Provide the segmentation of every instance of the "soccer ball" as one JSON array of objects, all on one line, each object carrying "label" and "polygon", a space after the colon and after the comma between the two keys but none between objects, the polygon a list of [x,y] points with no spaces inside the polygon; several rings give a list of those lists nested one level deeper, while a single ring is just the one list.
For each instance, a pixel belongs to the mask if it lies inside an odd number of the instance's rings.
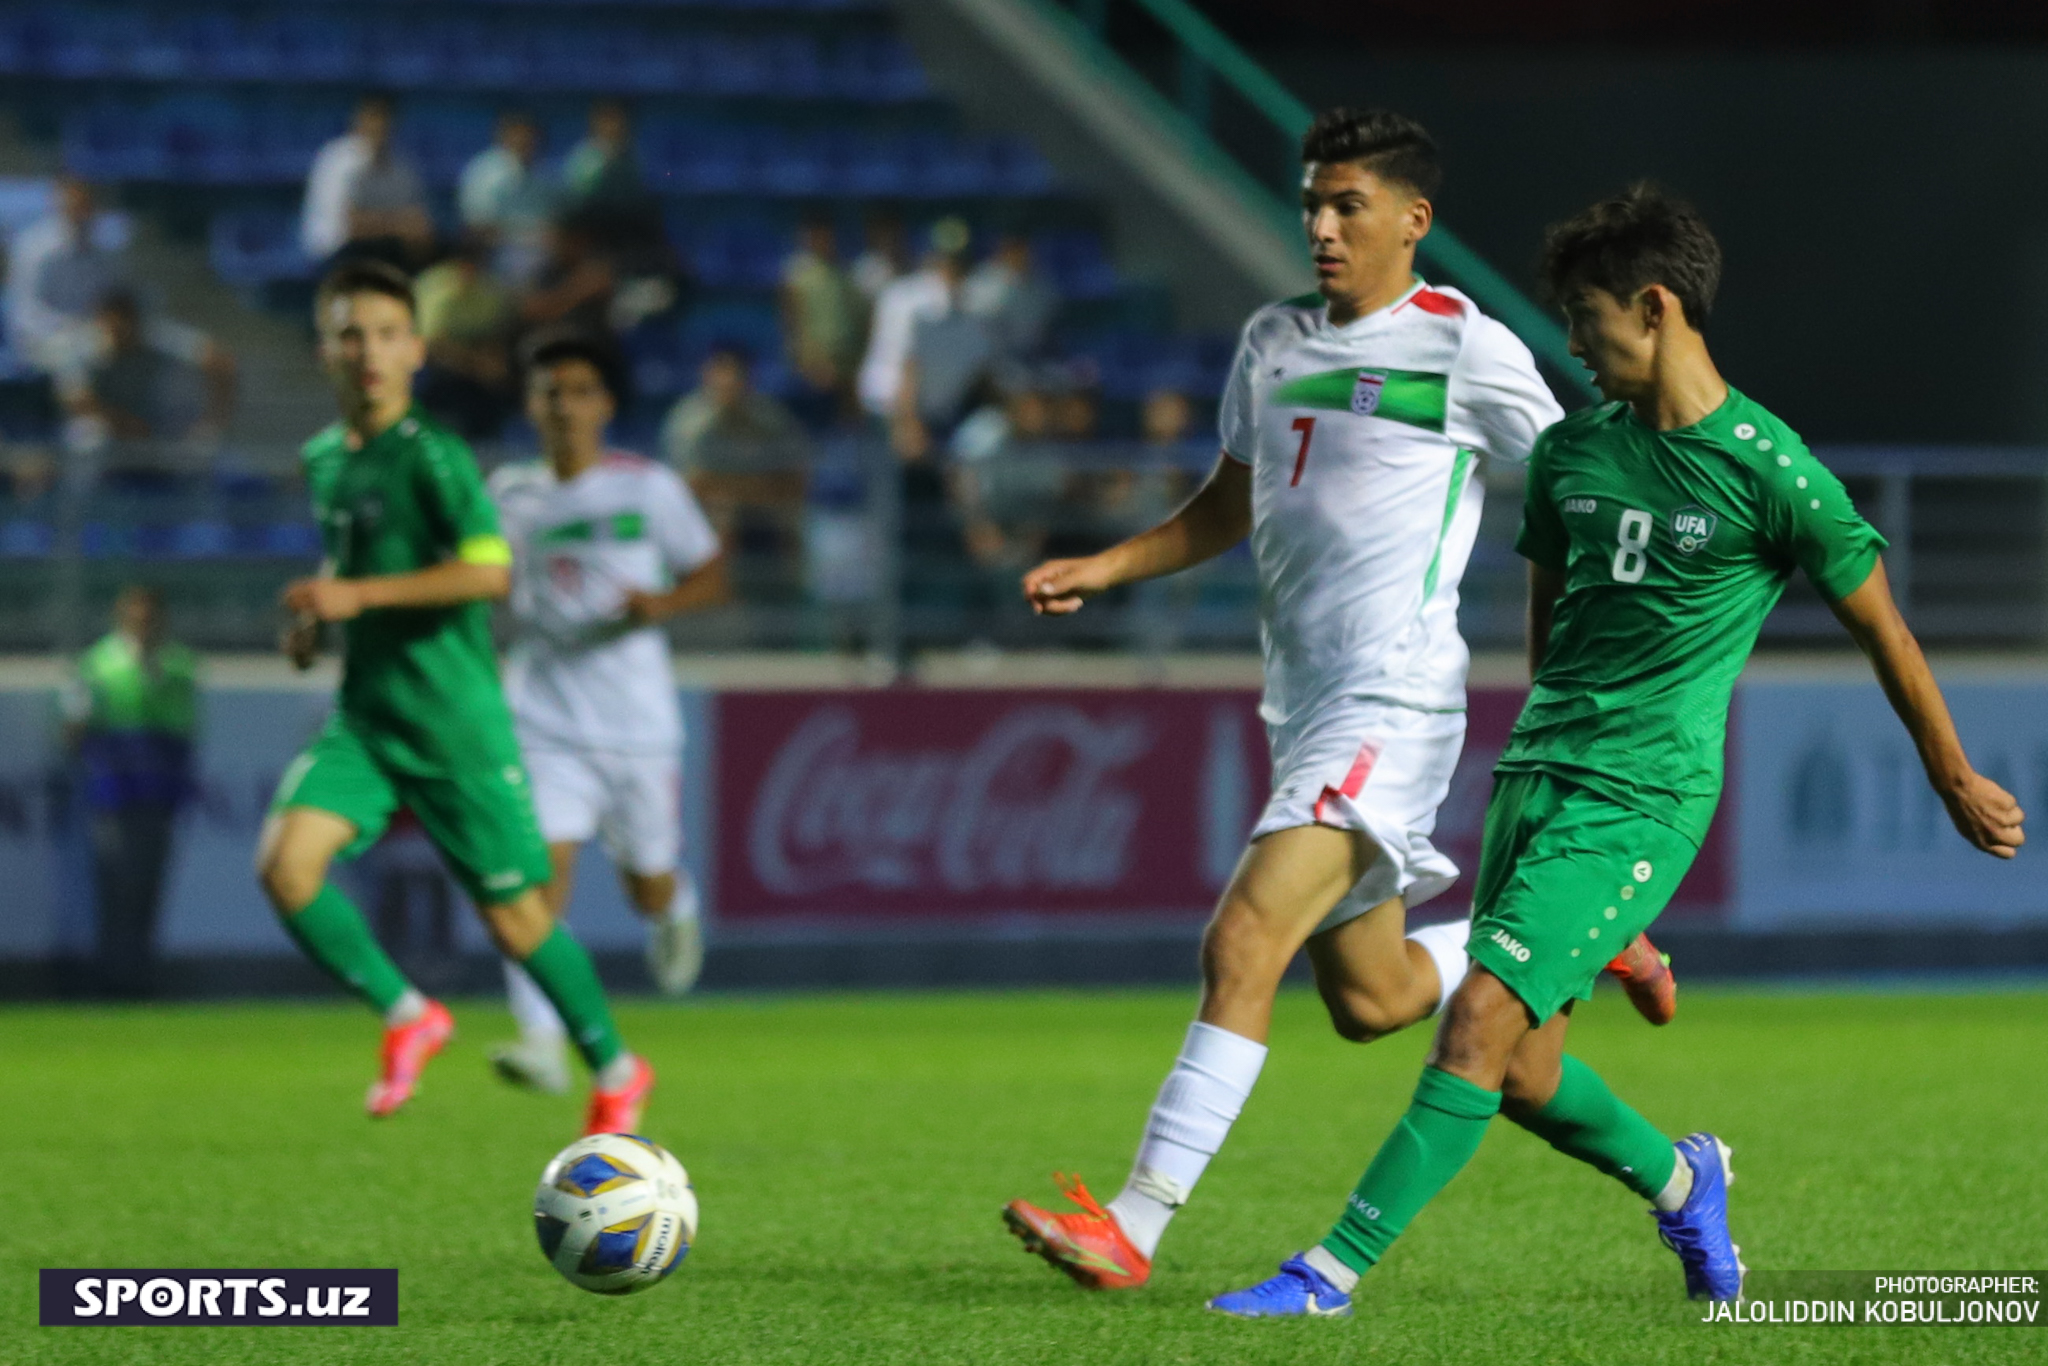
[{"label": "soccer ball", "polygon": [[535,1197],[534,1216],[540,1248],[553,1267],[573,1284],[595,1293],[621,1295],[644,1290],[667,1276],[683,1260],[696,1233],[699,1206],[685,1169],[673,1155],[647,1139],[626,1133],[587,1136],[558,1153],[543,1171]]}]

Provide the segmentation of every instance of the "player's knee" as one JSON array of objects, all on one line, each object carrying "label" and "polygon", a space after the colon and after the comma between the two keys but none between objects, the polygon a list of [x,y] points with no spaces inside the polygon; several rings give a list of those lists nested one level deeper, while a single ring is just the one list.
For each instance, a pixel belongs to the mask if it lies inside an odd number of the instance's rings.
[{"label": "player's knee", "polygon": [[1323,998],[1332,1026],[1339,1036],[1350,1042],[1367,1043],[1397,1032],[1413,1021],[1406,1014],[1366,993],[1354,990],[1325,991]]},{"label": "player's knee", "polygon": [[530,892],[511,901],[478,906],[478,911],[489,936],[500,953],[522,961],[544,942],[553,929],[554,922],[539,892]]},{"label": "player's knee", "polygon": [[1292,946],[1277,942],[1267,925],[1248,907],[1228,902],[1204,931],[1201,954],[1205,982],[1212,992],[1264,985],[1270,991],[1292,955]]},{"label": "player's knee", "polygon": [[257,879],[266,896],[279,915],[292,915],[305,908],[317,895],[324,880],[325,869],[288,846],[273,846],[260,851],[256,867]]}]

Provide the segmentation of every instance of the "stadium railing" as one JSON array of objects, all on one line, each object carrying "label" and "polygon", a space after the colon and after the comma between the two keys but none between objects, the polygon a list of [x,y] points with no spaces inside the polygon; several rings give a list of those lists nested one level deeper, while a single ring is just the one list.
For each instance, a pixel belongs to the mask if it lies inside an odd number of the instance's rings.
[{"label": "stadium railing", "polygon": [[[1070,618],[1034,618],[1017,590],[1020,574],[1043,556],[1086,553],[1158,520],[1199,484],[1215,457],[1209,443],[1007,441],[937,464],[905,465],[881,442],[845,437],[816,446],[800,503],[726,508],[734,594],[731,604],[677,622],[673,636],[685,650],[862,653],[891,668],[928,649],[1071,650],[1162,656],[1183,651],[1255,651],[1257,591],[1251,557],[1243,546],[1188,574],[1111,593]],[[97,633],[119,585],[142,578],[166,589],[181,637],[210,650],[259,651],[273,647],[279,588],[316,567],[320,550],[290,450],[217,452],[189,447],[124,445],[87,459],[9,448],[0,461],[0,653],[75,650]],[[1820,452],[1892,545],[1887,559],[1899,599],[1924,640],[1950,647],[2048,647],[2048,449],[1847,448]],[[1474,648],[1515,650],[1522,639],[1523,565],[1511,548],[1519,514],[1519,470],[1487,470],[1491,494],[1462,592],[1461,623]],[[1765,630],[1769,645],[1844,645],[1827,607],[1797,578]],[[484,450],[487,465],[514,452]]]},{"label": "stadium railing", "polygon": [[[1068,30],[1068,40],[1109,58],[1168,97],[1179,110],[1185,136],[1238,163],[1267,192],[1260,207],[1293,233],[1300,172],[1297,147],[1315,117],[1311,109],[1185,0],[1025,0]],[[1510,327],[1565,386],[1588,398],[1597,398],[1583,367],[1570,357],[1560,325],[1439,220],[1419,247],[1423,268],[1440,273],[1470,294],[1481,308]]]}]

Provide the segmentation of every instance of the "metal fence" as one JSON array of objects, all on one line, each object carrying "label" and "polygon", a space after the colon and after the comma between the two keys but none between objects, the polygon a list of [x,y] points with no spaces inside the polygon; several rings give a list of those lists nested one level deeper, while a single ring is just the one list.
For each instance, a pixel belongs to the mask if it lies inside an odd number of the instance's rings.
[{"label": "metal fence", "polygon": [[[1069,619],[1033,618],[1017,590],[1020,574],[1043,556],[1086,553],[1155,522],[1198,486],[1214,458],[1203,446],[1052,442],[1012,446],[977,461],[906,465],[879,442],[843,440],[819,446],[801,501],[724,510],[735,590],[730,604],[676,622],[672,633],[685,650],[851,651],[894,661],[931,649],[1065,649],[1146,653],[1256,649],[1256,589],[1252,562],[1243,546],[1183,576],[1118,590]],[[179,636],[213,650],[268,650],[280,625],[275,600],[285,581],[313,570],[320,552],[302,487],[276,452],[239,460],[113,460],[12,481],[0,502],[0,652],[35,653],[76,649],[104,629],[108,602],[122,583],[143,579],[166,590]],[[2037,648],[2048,644],[2048,450],[1839,448],[1820,452],[1893,545],[1887,560],[1901,603],[1923,640],[1952,647]],[[1519,512],[1520,472],[1512,467],[1485,470],[1490,499],[1464,589],[1463,626],[1475,648],[1518,649],[1522,633],[1523,565],[1511,548]],[[1813,591],[1797,580],[1764,631],[1767,645],[1841,644],[1840,630]]]}]

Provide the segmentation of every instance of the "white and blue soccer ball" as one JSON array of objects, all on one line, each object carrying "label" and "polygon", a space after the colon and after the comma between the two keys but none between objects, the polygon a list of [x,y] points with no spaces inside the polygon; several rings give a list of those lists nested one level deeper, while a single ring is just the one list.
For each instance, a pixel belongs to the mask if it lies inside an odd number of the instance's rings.
[{"label": "white and blue soccer ball", "polygon": [[625,1134],[603,1134],[582,1138],[555,1156],[543,1171],[535,1198],[534,1215],[539,1244],[552,1266],[573,1284],[595,1293],[621,1295],[644,1290],[666,1277],[681,1263],[696,1235],[698,1203],[685,1169],[673,1155],[646,1138]]}]

